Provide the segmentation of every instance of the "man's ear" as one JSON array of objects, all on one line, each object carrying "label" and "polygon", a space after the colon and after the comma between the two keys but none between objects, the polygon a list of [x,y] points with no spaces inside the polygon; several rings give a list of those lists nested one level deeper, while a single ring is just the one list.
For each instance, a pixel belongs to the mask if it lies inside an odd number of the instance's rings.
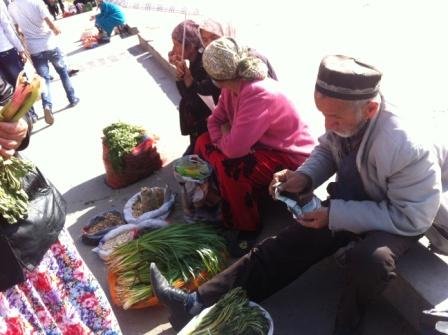
[{"label": "man's ear", "polygon": [[379,109],[379,103],[376,101],[370,101],[367,105],[365,110],[365,114],[367,118],[368,119],[372,119],[376,114]]}]

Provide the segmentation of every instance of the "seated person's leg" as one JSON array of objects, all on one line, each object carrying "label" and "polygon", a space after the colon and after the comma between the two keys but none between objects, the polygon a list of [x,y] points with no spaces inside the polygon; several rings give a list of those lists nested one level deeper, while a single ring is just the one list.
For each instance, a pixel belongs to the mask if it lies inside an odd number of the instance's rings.
[{"label": "seated person's leg", "polygon": [[285,228],[274,238],[269,238],[258,244],[256,248],[207,282],[201,285],[196,293],[190,294],[171,288],[153,263],[150,270],[152,286],[155,294],[159,299],[169,310],[171,315],[170,321],[176,330],[180,330],[194,315],[199,313],[202,309],[215,303],[226,293],[232,289],[239,286],[246,290],[250,300],[260,302],[271,295],[289,284],[313,265],[333,253],[341,246],[347,243],[346,237],[335,236],[327,229],[311,229],[298,225],[290,225]]},{"label": "seated person's leg", "polygon": [[273,172],[283,169],[295,169],[296,167],[286,154],[270,151],[260,150],[240,158],[233,159],[229,159],[210,142],[210,138],[208,134],[204,134],[198,138],[195,148],[195,152],[209,163],[213,168],[217,179],[220,192],[223,199],[223,216],[224,222],[227,227],[240,231],[251,232],[257,232],[260,228],[260,218],[258,208],[258,199],[260,194],[263,190],[267,192],[267,188],[272,179]]},{"label": "seated person's leg", "polygon": [[418,237],[410,237],[395,235],[379,231],[374,232],[368,232],[364,238],[354,244],[354,247],[346,251],[345,263],[346,283],[339,302],[335,324],[335,330],[337,334],[344,334],[350,331],[359,330],[362,325],[366,306],[379,297],[390,281],[396,277],[395,269],[397,259],[418,241]]}]

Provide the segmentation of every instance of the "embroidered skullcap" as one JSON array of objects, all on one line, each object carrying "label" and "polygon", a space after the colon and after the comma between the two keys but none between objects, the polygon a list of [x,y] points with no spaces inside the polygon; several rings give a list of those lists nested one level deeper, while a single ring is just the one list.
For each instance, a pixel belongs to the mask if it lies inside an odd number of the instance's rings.
[{"label": "embroidered skullcap", "polygon": [[220,37],[228,37],[235,38],[236,32],[234,26],[228,22],[221,21],[217,21],[211,18],[205,18],[201,23],[199,26],[199,30],[203,30],[216,35]]},{"label": "embroidered skullcap", "polygon": [[176,42],[182,43],[184,35],[184,25],[185,27],[185,46],[192,46],[196,48],[201,48],[202,44],[199,37],[199,31],[198,29],[199,25],[195,22],[191,20],[185,20],[177,25],[173,30],[171,36]]},{"label": "embroidered skullcap", "polygon": [[223,80],[244,79],[249,81],[262,79],[266,78],[268,70],[266,64],[257,57],[249,55],[247,48],[239,47],[236,41],[232,38],[222,37],[210,43],[204,51],[202,60],[204,68],[211,78],[218,80]]},{"label": "embroidered skullcap", "polygon": [[374,97],[378,94],[379,90],[382,73],[374,67],[351,57],[339,55],[331,55],[323,58],[320,64],[315,87],[316,91],[330,97],[346,100],[362,100]]}]

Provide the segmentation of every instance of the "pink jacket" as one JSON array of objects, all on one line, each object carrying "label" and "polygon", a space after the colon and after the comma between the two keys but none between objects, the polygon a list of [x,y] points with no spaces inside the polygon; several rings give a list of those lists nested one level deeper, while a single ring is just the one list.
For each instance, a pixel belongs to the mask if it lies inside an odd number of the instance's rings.
[{"label": "pink jacket", "polygon": [[[223,88],[218,104],[208,119],[208,129],[211,140],[228,158],[235,158],[243,156],[258,148],[269,148],[274,150],[296,154],[301,157],[309,155],[315,143],[309,132],[307,124],[302,121],[295,106],[283,92],[279,82],[267,78],[259,81],[250,82],[243,81],[239,94],[232,93],[229,89]],[[226,134],[221,133],[221,124],[230,124],[230,132]]]}]

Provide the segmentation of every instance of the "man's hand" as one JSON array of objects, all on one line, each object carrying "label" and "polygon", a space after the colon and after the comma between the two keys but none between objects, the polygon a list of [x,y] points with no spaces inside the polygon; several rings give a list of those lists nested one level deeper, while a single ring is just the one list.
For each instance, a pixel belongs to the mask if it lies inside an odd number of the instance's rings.
[{"label": "man's hand", "polygon": [[24,119],[21,119],[17,122],[0,122],[0,155],[7,158],[14,155],[15,151],[20,145],[22,141],[27,135],[28,125]]},{"label": "man's hand", "polygon": [[274,197],[275,189],[280,182],[281,184],[279,191],[283,192],[287,192],[297,194],[298,199],[295,200],[300,200],[301,195],[309,194],[312,190],[311,189],[311,179],[306,175],[302,173],[286,169],[275,173],[271,182],[269,186],[269,192],[273,198]]},{"label": "man's hand", "polygon": [[303,214],[297,221],[302,225],[309,228],[319,229],[323,228],[328,227],[329,221],[329,212],[328,214],[329,209],[326,207],[322,207],[314,211],[303,213]]}]

